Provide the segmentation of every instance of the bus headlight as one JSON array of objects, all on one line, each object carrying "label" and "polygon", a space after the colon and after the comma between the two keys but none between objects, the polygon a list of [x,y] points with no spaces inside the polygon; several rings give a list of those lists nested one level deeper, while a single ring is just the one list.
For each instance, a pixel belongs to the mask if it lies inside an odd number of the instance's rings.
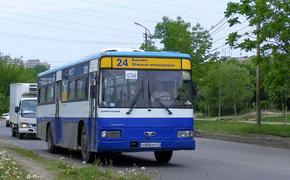
[{"label": "bus headlight", "polygon": [[101,137],[106,138],[120,138],[121,136],[121,132],[117,130],[112,130],[114,131],[101,131]]},{"label": "bus headlight", "polygon": [[29,126],[29,124],[27,123],[20,123],[20,128],[28,128]]},{"label": "bus headlight", "polygon": [[193,131],[185,130],[179,130],[181,131],[177,131],[177,137],[180,138],[184,138],[193,137]]}]

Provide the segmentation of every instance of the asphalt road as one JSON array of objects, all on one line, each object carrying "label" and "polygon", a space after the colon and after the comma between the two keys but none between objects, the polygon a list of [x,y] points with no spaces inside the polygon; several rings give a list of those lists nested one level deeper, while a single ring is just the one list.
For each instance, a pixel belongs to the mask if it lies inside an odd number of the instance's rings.
[{"label": "asphalt road", "polygon": [[[113,166],[118,169],[123,170],[127,168],[132,168],[134,164],[138,167],[145,167],[148,172],[156,171],[160,175],[162,179],[176,179],[217,180],[290,180],[290,149],[285,149],[273,148],[254,145],[216,140],[197,138],[197,151],[175,151],[172,159],[168,165],[160,165],[156,163],[153,153],[148,152],[144,153],[121,153],[123,154],[113,156]],[[76,152],[71,152],[63,154],[51,155],[46,149],[46,143],[39,140],[31,139],[20,140],[16,138],[11,138],[11,133],[9,128],[4,127],[4,122],[0,121],[0,138],[22,147],[36,151],[44,155],[59,158],[64,157],[72,162],[82,164],[80,153]]]}]

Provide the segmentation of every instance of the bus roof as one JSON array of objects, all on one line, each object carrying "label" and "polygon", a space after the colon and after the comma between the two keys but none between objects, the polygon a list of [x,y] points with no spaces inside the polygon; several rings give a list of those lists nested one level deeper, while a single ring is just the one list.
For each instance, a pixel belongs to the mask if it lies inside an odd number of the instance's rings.
[{"label": "bus roof", "polygon": [[43,72],[38,75],[38,77],[46,75],[74,65],[92,60],[93,59],[100,59],[101,57],[108,56],[123,56],[142,57],[159,57],[176,58],[191,59],[190,56],[190,55],[177,52],[124,52],[110,51],[108,52],[98,52],[85,57],[80,59],[76,61],[59,67]]}]

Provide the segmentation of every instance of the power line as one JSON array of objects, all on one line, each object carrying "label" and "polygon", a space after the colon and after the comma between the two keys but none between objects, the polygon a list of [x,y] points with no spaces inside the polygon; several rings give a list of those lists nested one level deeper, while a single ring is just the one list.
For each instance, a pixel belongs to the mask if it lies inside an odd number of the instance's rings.
[{"label": "power line", "polygon": [[116,31],[130,33],[138,33],[140,32],[132,31],[128,31],[121,29],[111,28],[99,26],[97,26],[93,24],[88,24],[80,23],[58,19],[49,18],[37,16],[28,15],[15,12],[4,11],[2,10],[1,9],[0,13],[7,13],[15,15],[28,17],[33,18],[45,20],[49,21],[65,23],[70,24],[79,25],[89,27],[95,27],[100,29],[104,29],[112,31]]},{"label": "power line", "polygon": [[67,8],[76,10],[86,13],[94,14],[97,13],[104,15],[107,15],[118,19],[119,18],[125,18],[133,20],[139,20],[144,21],[155,22],[157,21],[154,21],[147,19],[140,18],[127,16],[118,15],[104,12],[100,12],[88,9],[77,8],[75,7],[70,7],[62,5],[57,4],[59,5],[57,5],[52,3],[45,2],[41,2],[36,0],[25,0],[28,1],[38,4],[42,4],[50,6],[55,7]]},{"label": "power line", "polygon": [[[224,38],[228,37],[228,34],[212,42],[214,43],[224,39]],[[241,28],[236,31],[237,32],[238,32],[250,26],[245,26]],[[253,31],[255,29],[252,29],[246,32],[244,33],[249,33]]]},{"label": "power line", "polygon": [[221,12],[209,10],[207,9],[203,9],[191,7],[185,6],[183,5],[170,3],[166,2],[167,3],[157,1],[149,0],[143,1],[145,0],[138,0],[146,3],[148,3],[153,4],[151,3],[157,4],[161,4],[167,6],[172,6],[176,8],[177,7],[186,9],[195,10],[203,12],[215,13],[219,13]]},{"label": "power line", "polygon": [[28,24],[44,27],[46,27],[56,29],[60,29],[65,30],[72,31],[80,33],[87,33],[100,35],[107,36],[113,37],[111,36],[117,37],[124,38],[128,39],[128,36],[114,35],[112,34],[98,33],[94,31],[90,31],[79,29],[75,29],[66,27],[62,27],[53,25],[49,25],[45,24],[37,23],[32,22],[12,19],[4,18],[1,17],[0,20],[4,21],[13,22]]},{"label": "power line", "polygon": [[229,44],[226,44],[222,45],[209,51],[210,52],[212,52],[223,47],[228,45]]},{"label": "power line", "polygon": [[[220,28],[219,26],[214,32],[213,31],[211,35],[213,36],[214,35],[218,33],[226,27],[225,25],[228,23],[227,21],[225,22],[221,25],[220,24]],[[248,19],[245,20],[241,23],[239,24],[242,24],[246,22],[247,20]],[[233,17],[232,15],[231,17]],[[247,25],[247,27],[248,27],[248,26]]]},{"label": "power line", "polygon": [[224,17],[219,21],[217,22],[219,23],[217,23],[208,30],[209,33],[211,30],[212,30],[225,20],[226,20],[226,17]]},{"label": "power line", "polygon": [[226,27],[228,26],[226,26],[228,22],[226,21],[218,27],[216,27],[218,28],[214,30],[211,34],[212,36],[216,34]]},{"label": "power line", "polygon": [[131,45],[135,45],[139,43],[129,42],[110,42],[102,41],[104,42],[98,41],[93,41],[75,40],[67,39],[55,38],[45,37],[30,35],[14,33],[6,32],[0,32],[0,36],[5,36],[5,37],[9,36],[15,38],[20,38],[32,40],[36,40],[43,41],[41,40],[49,41],[65,43],[69,43],[84,44],[91,44],[95,45],[106,44],[112,45],[116,44]]},{"label": "power line", "polygon": [[[229,44],[225,44],[220,46],[216,48],[215,47],[212,51],[211,49],[210,52],[214,51],[227,45]],[[246,26],[244,27],[243,27],[236,31],[237,32],[242,30],[250,26]],[[254,28],[250,30],[246,32],[244,33],[247,33],[252,32],[255,28]],[[242,37],[246,35],[245,34],[243,35],[242,36]]]},{"label": "power line", "polygon": [[[122,6],[111,4],[106,3],[102,2],[97,2],[89,0],[79,0],[82,2],[86,3],[102,5],[110,7],[115,7],[123,9],[127,9],[140,12],[141,10],[141,12],[150,13],[159,14],[163,15],[167,13],[156,11],[145,9],[135,8],[124,6]],[[183,16],[185,18],[192,19],[196,19],[208,21],[214,21],[210,19],[199,18],[195,18],[191,17]],[[168,15],[175,16],[181,16],[177,14],[172,14],[172,13]],[[207,10],[202,10],[203,12]],[[146,2],[145,0],[144,2]]]},{"label": "power line", "polygon": [[[32,11],[49,12],[47,13],[62,14],[66,15],[68,14],[78,16],[83,16],[93,18],[99,18],[112,19],[112,16],[107,16],[99,13],[100,14],[93,13],[95,14],[89,13],[89,14],[77,12],[73,11],[74,12],[63,12],[50,10],[44,9],[37,9],[26,7],[25,8],[23,7],[4,6],[0,6],[3,7],[15,9],[19,9]],[[130,19],[118,16],[113,16],[115,18],[119,20],[127,21],[133,18],[130,18]],[[156,23],[159,21],[155,21],[151,20],[149,21],[152,22]]]}]

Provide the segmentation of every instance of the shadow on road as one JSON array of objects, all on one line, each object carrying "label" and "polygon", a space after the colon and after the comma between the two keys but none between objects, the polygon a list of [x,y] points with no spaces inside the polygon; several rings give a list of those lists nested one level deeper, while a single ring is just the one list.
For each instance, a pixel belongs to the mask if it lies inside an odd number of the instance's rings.
[{"label": "shadow on road", "polygon": [[[140,167],[142,166],[154,168],[157,167],[182,167],[182,165],[172,164],[171,163],[165,164],[161,164],[154,160],[146,159],[147,158],[138,157],[134,156],[135,152],[134,154],[133,152],[131,156],[129,153],[124,154],[120,153],[96,153],[95,155],[96,161],[94,162],[98,164],[101,166],[110,166],[122,168],[123,167],[133,167],[135,166]],[[81,153],[80,151],[70,150],[64,150],[63,152],[56,154],[52,155],[59,158],[63,157],[68,160],[72,162],[81,164],[82,162],[82,158]],[[51,155],[47,150],[41,150],[43,154],[44,153],[48,155],[49,154]],[[152,157],[154,157],[153,151],[152,153]]]}]

